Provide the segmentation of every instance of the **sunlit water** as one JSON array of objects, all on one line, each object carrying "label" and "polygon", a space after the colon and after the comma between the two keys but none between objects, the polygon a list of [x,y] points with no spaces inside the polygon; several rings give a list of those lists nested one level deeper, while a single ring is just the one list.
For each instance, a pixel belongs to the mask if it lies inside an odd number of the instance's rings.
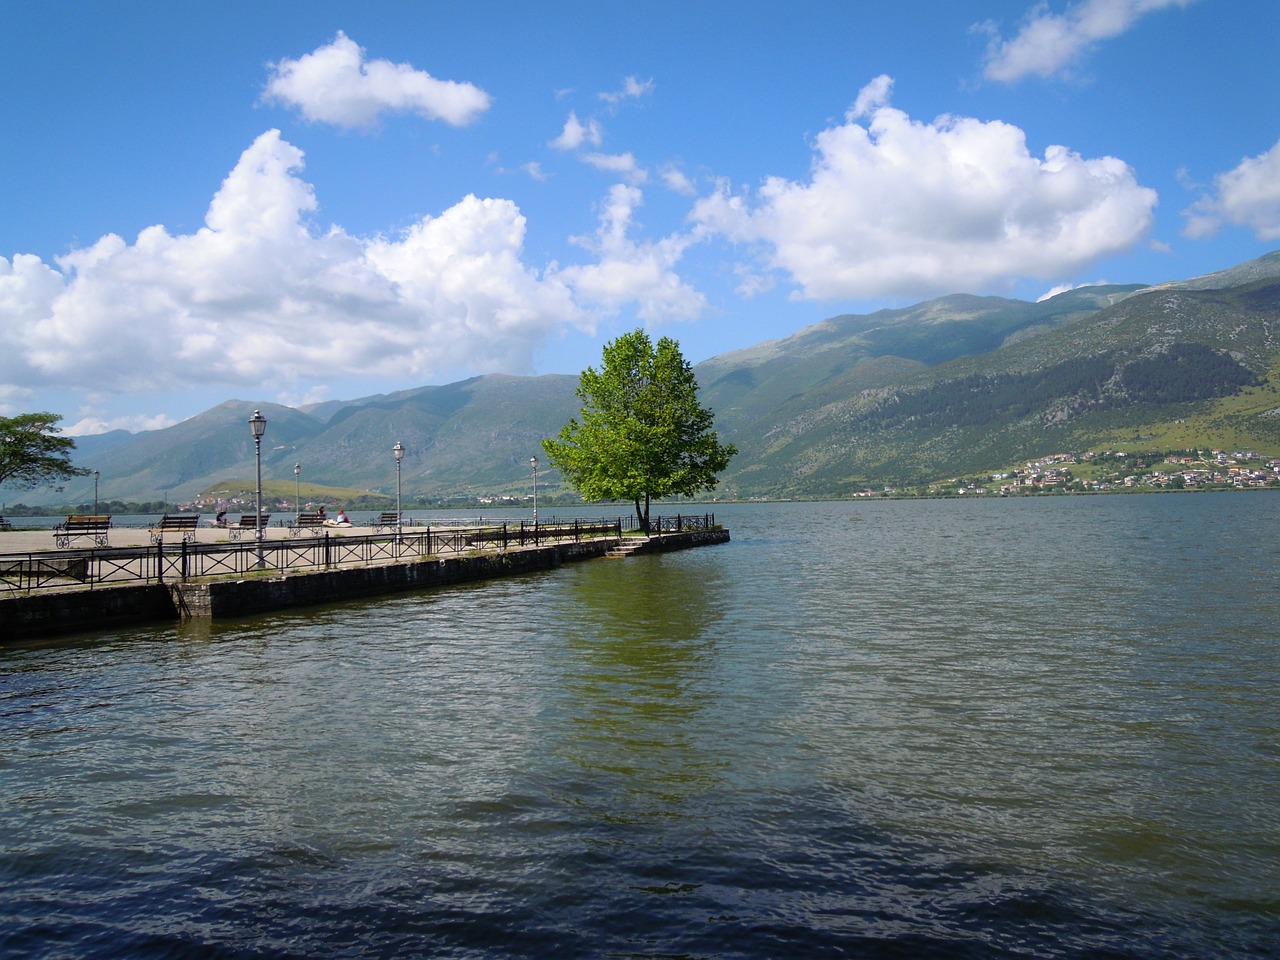
[{"label": "sunlit water", "polygon": [[542,575],[227,623],[156,626],[0,650],[0,953],[6,957],[1003,957],[1260,957],[1280,954],[1280,495],[1259,494],[718,506],[733,543],[670,555],[575,564]]}]

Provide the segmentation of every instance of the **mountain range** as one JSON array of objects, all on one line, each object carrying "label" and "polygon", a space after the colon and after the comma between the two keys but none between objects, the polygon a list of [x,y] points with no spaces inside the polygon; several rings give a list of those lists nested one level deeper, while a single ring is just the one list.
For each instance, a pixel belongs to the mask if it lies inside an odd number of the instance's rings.
[{"label": "mountain range", "polygon": [[[832,317],[788,337],[711,358],[695,366],[703,403],[714,411],[720,436],[739,448],[716,493],[724,497],[842,497],[870,488],[921,484],[943,478],[995,470],[1038,456],[1075,450],[1244,446],[1280,454],[1280,251],[1208,276],[1157,285],[1106,285],[1078,288],[1038,302],[955,294],[901,309]],[[492,376],[295,409],[261,400],[230,400],[170,428],[136,434],[118,432],[76,438],[75,463],[99,471],[102,498],[180,500],[222,484],[242,487],[254,477],[254,446],[246,420],[258,408],[270,422],[262,449],[263,478],[291,480],[296,462],[306,482],[395,494],[394,443],[405,444],[402,483],[406,496],[528,495],[532,486],[529,458],[578,411],[576,375]],[[92,479],[68,482],[63,492],[36,491],[45,502],[91,499]],[[554,487],[558,477],[543,473],[539,482]]]}]

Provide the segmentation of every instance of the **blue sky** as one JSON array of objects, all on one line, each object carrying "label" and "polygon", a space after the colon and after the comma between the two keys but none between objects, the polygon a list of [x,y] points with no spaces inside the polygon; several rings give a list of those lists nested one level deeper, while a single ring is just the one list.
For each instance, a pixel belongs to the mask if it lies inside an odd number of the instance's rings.
[{"label": "blue sky", "polygon": [[292,404],[358,397],[487,373],[574,373],[599,360],[602,343],[638,325],[679,340],[690,361],[787,335],[821,319],[963,291],[1035,299],[1054,289],[1094,282],[1162,282],[1219,270],[1280,247],[1280,6],[1272,0],[985,0],[907,3],[370,3],[44,3],[8,0],[0,59],[0,414],[50,408],[73,434],[165,426],[231,398]]}]

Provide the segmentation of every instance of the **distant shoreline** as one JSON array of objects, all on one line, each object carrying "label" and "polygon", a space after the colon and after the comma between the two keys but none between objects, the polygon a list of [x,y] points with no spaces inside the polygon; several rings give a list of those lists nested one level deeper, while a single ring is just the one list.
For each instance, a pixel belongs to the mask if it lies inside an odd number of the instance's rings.
[{"label": "distant shoreline", "polygon": [[[918,494],[900,491],[842,496],[746,497],[680,501],[653,501],[653,505],[698,507],[737,504],[856,502],[889,500],[1015,499],[1053,497],[1170,494],[1195,494],[1280,492],[1280,482],[1261,486],[1239,487],[1227,484],[1207,485],[1184,488],[1139,486],[1098,490],[1076,490],[1054,489],[1003,494],[995,491],[961,493],[957,491]],[[59,518],[80,513],[79,509],[54,509],[46,506],[45,512],[35,513],[26,508],[23,512],[0,514],[18,529],[22,528],[18,520],[38,518]],[[543,505],[543,510],[607,508],[631,508],[631,503],[615,501],[601,501],[597,503],[578,503]],[[447,506],[405,506],[405,510],[455,511],[492,509],[494,505],[473,502]],[[162,515],[154,511],[117,511],[109,515],[117,517],[152,517]],[[278,509],[272,512],[291,515],[294,511],[290,509]],[[522,508],[503,507],[502,512],[516,512]],[[198,511],[175,509],[170,513],[194,513]],[[199,511],[203,516],[212,511]]]}]

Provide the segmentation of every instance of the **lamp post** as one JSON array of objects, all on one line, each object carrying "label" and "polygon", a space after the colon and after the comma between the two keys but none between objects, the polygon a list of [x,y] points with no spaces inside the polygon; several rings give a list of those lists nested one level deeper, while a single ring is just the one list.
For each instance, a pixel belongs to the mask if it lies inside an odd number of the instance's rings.
[{"label": "lamp post", "polygon": [[99,471],[95,469],[93,472],[94,482],[94,515],[97,516],[99,508],[99,495],[98,491],[99,487],[99,479],[100,475]]},{"label": "lamp post", "polygon": [[401,485],[401,463],[404,453],[404,448],[401,442],[397,441],[393,448],[393,453],[395,458],[397,471],[397,520],[396,529],[397,533],[396,538],[398,544],[402,542]]},{"label": "lamp post", "polygon": [[538,524],[538,504],[537,473],[538,461],[536,457],[530,457],[530,464],[532,469],[533,485],[533,495],[534,499],[533,508],[533,520],[535,532]]},{"label": "lamp post", "polygon": [[254,438],[257,474],[256,495],[255,505],[256,509],[255,523],[257,556],[257,566],[262,567],[264,563],[263,554],[263,537],[261,503],[262,499],[261,460],[260,446],[262,437],[265,431],[268,420],[256,409],[253,415],[248,421]]},{"label": "lamp post", "polygon": [[297,520],[300,516],[300,507],[299,480],[301,467],[299,463],[295,463],[293,470],[295,477],[295,519]]}]

